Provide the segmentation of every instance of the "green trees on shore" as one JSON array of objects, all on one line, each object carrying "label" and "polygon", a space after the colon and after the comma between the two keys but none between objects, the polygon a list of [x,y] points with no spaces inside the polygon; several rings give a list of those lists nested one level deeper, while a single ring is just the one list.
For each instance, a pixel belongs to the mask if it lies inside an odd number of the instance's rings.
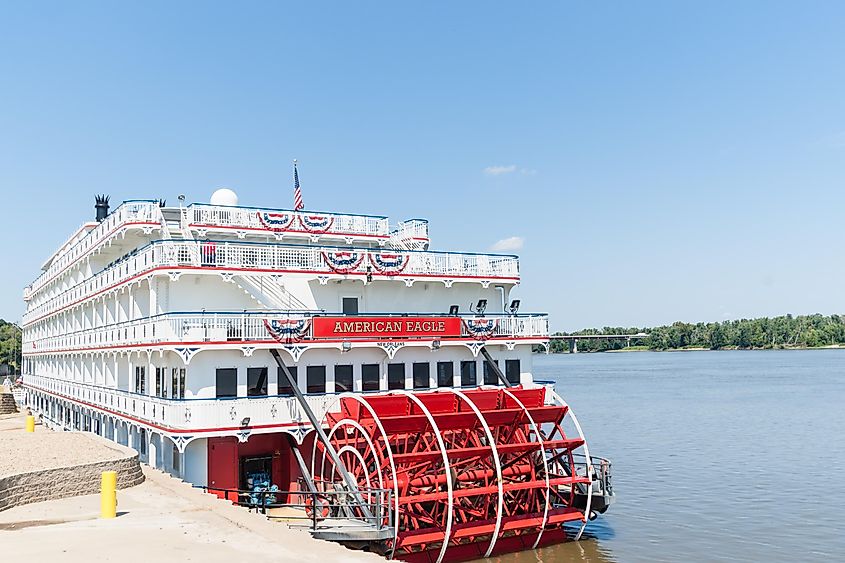
[{"label": "green trees on shore", "polygon": [[[803,347],[816,347],[830,345],[845,345],[845,315],[793,315],[708,323],[692,323],[676,322],[672,324],[653,328],[635,327],[605,327],[601,329],[590,329],[567,333],[556,333],[562,335],[611,334],[634,334],[644,331],[650,335],[646,338],[632,341],[631,345],[638,345],[654,350],[701,348],[716,350],[725,348],[756,349]],[[625,339],[613,340],[578,340],[578,350],[586,352],[616,350],[628,347]],[[552,341],[551,352],[562,352],[568,350],[568,341]]]},{"label": "green trees on shore", "polygon": [[6,364],[17,373],[20,371],[21,359],[21,331],[19,327],[12,323],[8,323],[4,320],[0,318],[0,365]]}]

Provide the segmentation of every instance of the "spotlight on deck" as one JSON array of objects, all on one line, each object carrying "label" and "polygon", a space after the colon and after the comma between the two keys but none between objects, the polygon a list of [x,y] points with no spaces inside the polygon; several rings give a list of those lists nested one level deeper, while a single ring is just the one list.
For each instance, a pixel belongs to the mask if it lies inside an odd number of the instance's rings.
[{"label": "spotlight on deck", "polygon": [[459,312],[459,305],[451,305],[449,311],[449,315],[452,316],[458,316]]},{"label": "spotlight on deck", "polygon": [[486,309],[487,305],[487,299],[479,299],[476,306],[476,311],[478,315],[483,315]]},{"label": "spotlight on deck", "polygon": [[435,338],[432,342],[431,347],[434,351],[440,349],[441,345],[441,341],[439,338]]},{"label": "spotlight on deck", "polygon": [[345,340],[345,341],[342,342],[341,349],[342,352],[346,352],[350,351],[352,347],[351,342]]},{"label": "spotlight on deck", "polygon": [[516,314],[519,309],[521,302],[519,299],[513,299],[511,303],[509,308],[510,312],[512,315]]},{"label": "spotlight on deck", "polygon": [[251,420],[251,418],[250,417],[246,417],[242,419],[241,424],[242,427],[247,427],[249,424]]}]

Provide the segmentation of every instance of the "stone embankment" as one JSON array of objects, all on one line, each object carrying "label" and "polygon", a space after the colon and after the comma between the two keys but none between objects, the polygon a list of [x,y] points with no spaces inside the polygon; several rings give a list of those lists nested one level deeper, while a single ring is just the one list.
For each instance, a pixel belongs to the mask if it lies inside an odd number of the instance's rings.
[{"label": "stone embankment", "polygon": [[99,492],[101,473],[108,470],[118,471],[118,488],[122,489],[142,483],[144,478],[136,451],[114,443],[89,433],[73,432],[53,432],[38,425],[35,433],[24,432],[24,415],[7,415],[0,418],[0,511],[20,505],[81,495],[95,494]]}]

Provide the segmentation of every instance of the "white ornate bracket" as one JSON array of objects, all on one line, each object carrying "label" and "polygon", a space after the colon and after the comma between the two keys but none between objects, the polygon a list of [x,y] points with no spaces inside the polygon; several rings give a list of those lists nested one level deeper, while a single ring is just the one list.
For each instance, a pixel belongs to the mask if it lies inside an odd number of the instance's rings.
[{"label": "white ornate bracket", "polygon": [[350,236],[346,236],[344,240],[345,240],[346,244],[351,245],[353,242],[354,238]]},{"label": "white ornate bracket", "polygon": [[486,289],[487,288],[488,288],[491,282],[490,280],[482,280],[481,283],[482,287]]},{"label": "white ornate bracket", "polygon": [[186,366],[188,365],[195,354],[199,352],[200,348],[198,347],[184,347],[182,348],[174,348],[178,355],[179,354],[183,361]]},{"label": "white ornate bracket", "polygon": [[465,346],[469,348],[472,353],[474,358],[477,358],[481,348],[485,345],[483,342],[472,342],[468,343],[464,343]]},{"label": "white ornate bracket", "polygon": [[177,448],[180,453],[184,453],[187,446],[193,439],[193,436],[187,436],[180,435],[176,436],[172,436],[170,437],[173,442],[177,447]]},{"label": "white ornate bracket", "polygon": [[199,236],[203,238],[205,238],[207,234],[207,229],[205,228],[199,228],[195,230]]},{"label": "white ornate bracket", "polygon": [[153,231],[153,227],[149,226],[145,226],[143,227],[142,228],[143,234],[148,235],[150,235],[152,232]]},{"label": "white ornate bracket", "polygon": [[415,280],[412,278],[406,278],[403,280],[405,283],[406,287],[412,287],[412,284],[413,286]]},{"label": "white ornate bracket", "polygon": [[329,276],[317,276],[320,285],[327,285],[327,284],[329,280]]},{"label": "white ornate bracket", "polygon": [[242,352],[244,357],[251,357],[256,348],[253,346],[244,346],[240,348]]},{"label": "white ornate bracket", "polygon": [[182,274],[182,272],[180,271],[168,271],[167,274],[169,276],[170,280],[174,282],[178,281]]},{"label": "white ornate bracket", "polygon": [[309,237],[311,242],[314,243],[318,242],[320,237],[319,235],[310,235],[310,237]]},{"label": "white ornate bracket", "polygon": [[284,233],[276,232],[275,234],[274,232],[274,236],[277,241],[281,241],[283,240],[285,236]]},{"label": "white ornate bracket", "polygon": [[244,239],[246,236],[246,232],[241,230],[237,230],[239,231],[236,231],[237,237],[240,239]]},{"label": "white ornate bracket", "polygon": [[227,282],[232,282],[234,275],[232,272],[220,272],[219,274],[224,281]]},{"label": "white ornate bracket", "polygon": [[380,342],[376,344],[384,350],[387,355],[389,359],[393,359],[398,350],[405,346],[405,342]]},{"label": "white ornate bracket", "polygon": [[516,342],[514,341],[508,341],[504,342],[504,344],[506,347],[508,351],[512,351],[514,348],[516,344]]},{"label": "white ornate bracket", "polygon": [[289,353],[290,353],[294,361],[294,362],[298,362],[301,355],[310,347],[305,345],[286,345],[282,347]]},{"label": "white ornate bracket", "polygon": [[451,279],[446,279],[442,280],[446,288],[451,288],[455,280]]},{"label": "white ornate bracket", "polygon": [[251,431],[247,429],[245,429],[237,432],[237,436],[239,443],[246,443],[248,440],[251,433]]}]

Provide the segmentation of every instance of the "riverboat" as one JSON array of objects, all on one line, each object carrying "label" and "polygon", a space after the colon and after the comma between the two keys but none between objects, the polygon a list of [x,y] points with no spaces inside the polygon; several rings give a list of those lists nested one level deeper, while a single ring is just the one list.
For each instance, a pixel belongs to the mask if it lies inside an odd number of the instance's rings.
[{"label": "riverboat", "polygon": [[241,206],[232,190],[220,189],[205,203],[168,205],[162,200],[125,201],[110,212],[108,196],[96,197],[96,220],[83,224],[43,265],[41,274],[24,289],[23,345],[24,401],[51,429],[89,431],[137,450],[143,462],[229,500],[272,515],[281,508],[299,507],[314,536],[374,550],[404,561],[458,561],[533,548],[580,537],[586,524],[613,501],[609,461],[592,456],[574,413],[549,383],[532,378],[532,351],[548,347],[549,327],[546,314],[524,313],[511,291],[521,282],[517,256],[432,251],[427,220],[410,219],[391,226],[387,217]]}]

